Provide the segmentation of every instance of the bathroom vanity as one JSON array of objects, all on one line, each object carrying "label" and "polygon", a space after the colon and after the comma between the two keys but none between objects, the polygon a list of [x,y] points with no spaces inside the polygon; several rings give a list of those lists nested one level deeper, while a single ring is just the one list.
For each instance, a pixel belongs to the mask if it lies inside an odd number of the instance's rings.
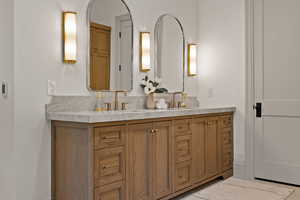
[{"label": "bathroom vanity", "polygon": [[[87,38],[88,44],[85,50],[87,61],[87,86],[90,95],[83,97],[53,97],[51,104],[47,108],[47,118],[52,122],[52,200],[165,200],[170,199],[220,177],[225,178],[232,176],[233,172],[233,116],[235,108],[231,107],[207,109],[199,108],[199,103],[196,97],[186,97],[186,79],[196,75],[197,59],[196,49],[186,51],[187,44],[183,25],[179,17],[166,13],[158,17],[155,29],[140,33],[140,42],[134,34],[134,21],[129,7],[124,0],[91,0],[87,10]],[[157,102],[164,102],[164,107],[173,108],[161,111],[155,110],[144,110],[146,101],[163,92]],[[147,72],[141,84],[134,82],[134,76],[141,77],[132,61],[140,57],[140,68],[139,73]],[[154,63],[151,67],[151,36],[154,32]],[[131,96],[141,92],[135,87],[141,85],[145,95],[135,97]],[[140,43],[138,51],[140,55],[134,55],[134,43]],[[160,108],[151,101],[153,105],[147,108]],[[114,109],[118,110],[122,107],[125,111],[106,111]],[[126,95],[134,90],[133,95]],[[96,110],[105,112],[96,112],[91,110]],[[115,94],[113,99],[111,93]]]},{"label": "bathroom vanity", "polygon": [[223,108],[205,109],[196,108],[192,109],[174,109],[163,111],[148,110],[100,112],[60,112],[46,113],[52,125],[52,152],[53,164],[52,169],[53,199],[58,200],[147,200],[170,199],[220,177],[227,178],[233,175],[233,116],[235,109],[234,107]]}]

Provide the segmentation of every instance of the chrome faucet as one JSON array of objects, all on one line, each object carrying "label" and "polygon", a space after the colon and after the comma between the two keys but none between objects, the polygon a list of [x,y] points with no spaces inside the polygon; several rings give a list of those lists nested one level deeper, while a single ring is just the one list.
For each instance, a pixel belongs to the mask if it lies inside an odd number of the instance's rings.
[{"label": "chrome faucet", "polygon": [[[115,110],[119,110],[119,93],[124,93],[124,96],[127,96],[127,92],[125,91],[115,91]],[[126,105],[124,106],[124,104],[122,104],[122,111],[124,108],[125,106],[126,107]]]},{"label": "chrome faucet", "polygon": [[[184,92],[175,92],[173,93],[172,104],[172,108],[181,108],[186,107],[186,106],[183,99],[186,95]],[[180,94],[181,96],[181,101],[176,102],[176,95],[177,95]]]},{"label": "chrome faucet", "polygon": [[183,94],[183,92],[175,92],[173,93],[172,104],[172,108],[176,108],[177,107],[176,102],[176,95],[180,94],[182,98]]}]

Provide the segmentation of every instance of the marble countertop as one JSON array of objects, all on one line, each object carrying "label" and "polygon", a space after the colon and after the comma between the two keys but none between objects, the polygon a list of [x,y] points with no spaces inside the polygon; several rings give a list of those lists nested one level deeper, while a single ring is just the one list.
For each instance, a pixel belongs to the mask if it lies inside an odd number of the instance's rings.
[{"label": "marble countertop", "polygon": [[232,106],[230,107],[203,108],[183,109],[156,110],[139,110],[117,111],[112,111],[98,112],[94,111],[78,112],[47,112],[47,120],[64,121],[70,122],[89,123],[112,122],[121,121],[139,120],[146,119],[160,118],[169,117],[188,116],[193,115],[210,114],[231,112],[235,112],[236,108]]}]

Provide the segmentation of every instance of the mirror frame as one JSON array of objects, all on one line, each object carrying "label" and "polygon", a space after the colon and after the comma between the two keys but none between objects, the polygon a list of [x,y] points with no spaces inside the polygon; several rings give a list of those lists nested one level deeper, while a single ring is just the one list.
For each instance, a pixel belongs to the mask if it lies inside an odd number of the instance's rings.
[{"label": "mirror frame", "polygon": [[[86,15],[87,34],[87,40],[86,63],[86,84],[88,91],[93,93],[102,92],[116,92],[121,90],[92,90],[90,86],[90,24],[91,16],[92,6],[96,0],[90,0],[87,7],[87,13],[86,11],[87,17]],[[133,19],[131,10],[130,10],[128,5],[126,4],[125,0],[119,0],[125,7],[128,11],[131,20],[132,26],[132,36],[131,49],[132,47],[131,64],[132,69],[131,78],[131,87],[129,90],[125,90],[122,92],[131,92],[133,89],[134,85],[133,81],[134,73],[134,35],[135,35]]]},{"label": "mirror frame", "polygon": [[[185,82],[186,64],[186,42],[184,30],[183,26],[180,20],[176,17],[170,14],[162,14],[157,20],[154,31],[154,55],[155,53],[154,60],[154,72],[155,80],[158,80],[159,77],[157,73],[158,69],[158,62],[157,58],[158,48],[157,42],[158,44],[158,28],[162,19],[167,16],[173,18],[178,24],[180,28],[182,33],[183,43],[183,61],[182,65],[183,69],[183,87],[182,91],[172,91],[171,93],[181,92],[185,92]],[[167,87],[166,89],[168,89]],[[163,83],[163,80],[162,81]]]}]

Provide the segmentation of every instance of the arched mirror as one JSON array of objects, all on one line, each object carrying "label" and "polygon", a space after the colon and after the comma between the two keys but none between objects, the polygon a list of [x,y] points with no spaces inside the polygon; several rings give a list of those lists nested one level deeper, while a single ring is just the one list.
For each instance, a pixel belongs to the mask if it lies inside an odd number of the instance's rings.
[{"label": "arched mirror", "polygon": [[89,5],[88,10],[88,15],[89,37],[88,41],[89,45],[88,52],[88,70],[87,75],[88,89],[94,91],[128,91],[132,90],[133,84],[133,64],[132,60],[133,56],[133,23],[131,14],[129,9],[123,0],[92,0]]},{"label": "arched mirror", "polygon": [[184,92],[184,84],[185,62],[185,38],[182,24],[180,22],[177,18],[168,14],[160,16],[157,22],[155,28],[155,74],[156,78],[160,80],[163,87],[168,89],[170,93],[171,92]]}]

